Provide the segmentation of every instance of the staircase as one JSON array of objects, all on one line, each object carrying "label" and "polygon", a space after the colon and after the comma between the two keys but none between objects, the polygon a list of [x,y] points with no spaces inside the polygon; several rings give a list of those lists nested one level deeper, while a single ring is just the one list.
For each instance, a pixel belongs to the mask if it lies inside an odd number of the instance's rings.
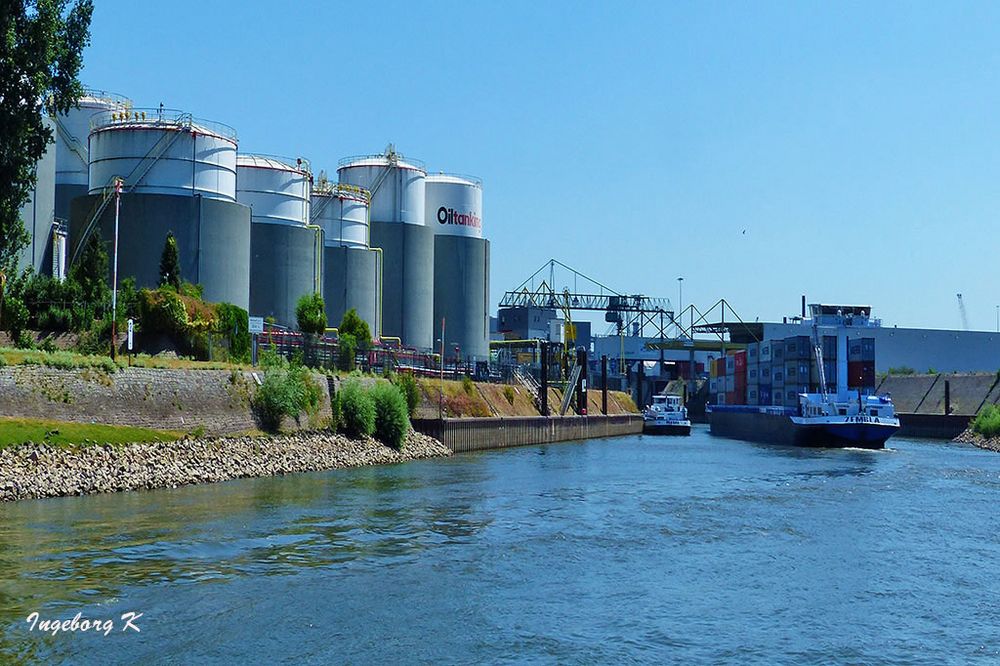
[{"label": "staircase", "polygon": [[521,367],[515,367],[512,372],[513,376],[528,392],[537,408],[540,408],[540,384],[535,380],[533,376],[525,372]]},{"label": "staircase", "polygon": [[582,371],[582,366],[574,364],[570,374],[570,378],[566,385],[561,406],[560,415],[564,417],[576,392],[576,387]]},{"label": "staircase", "polygon": [[[97,225],[101,216],[115,195],[115,183],[120,180],[122,184],[122,194],[129,194],[139,185],[155,164],[170,148],[184,132],[180,131],[164,133],[156,143],[138,163],[126,177],[114,177],[103,189],[103,197],[97,201],[88,216],[88,221],[74,249],[67,268],[75,262],[85,246],[89,236]],[[190,129],[193,123],[193,117],[189,114],[185,114],[172,123],[181,128]]]}]

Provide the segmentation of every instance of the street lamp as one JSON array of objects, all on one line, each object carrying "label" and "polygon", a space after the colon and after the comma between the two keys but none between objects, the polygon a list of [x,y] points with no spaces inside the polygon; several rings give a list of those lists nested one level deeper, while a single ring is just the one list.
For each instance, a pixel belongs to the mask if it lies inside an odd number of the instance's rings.
[{"label": "street lamp", "polygon": [[[682,320],[683,304],[683,283],[684,277],[680,275],[677,279],[678,283],[679,296],[678,301],[678,315]],[[679,335],[682,331],[682,324],[678,324],[679,331]]]}]

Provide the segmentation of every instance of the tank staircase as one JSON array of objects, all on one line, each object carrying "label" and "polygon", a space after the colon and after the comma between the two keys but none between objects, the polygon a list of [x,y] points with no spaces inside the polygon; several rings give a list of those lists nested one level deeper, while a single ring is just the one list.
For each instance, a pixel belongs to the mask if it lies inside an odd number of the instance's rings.
[{"label": "tank staircase", "polygon": [[[183,132],[178,131],[163,134],[160,138],[126,177],[114,176],[102,190],[102,196],[100,200],[96,201],[88,217],[88,221],[75,247],[70,259],[69,265],[75,263],[87,241],[110,202],[115,196],[117,183],[121,181],[123,194],[131,193],[142,181],[154,166],[181,136]],[[189,130],[193,124],[193,116],[189,114],[184,114],[170,124]]]},{"label": "tank staircase", "polygon": [[83,147],[81,142],[77,138],[73,136],[58,117],[54,118],[57,131],[69,148],[80,160],[85,168],[89,168],[89,160],[87,152]]}]

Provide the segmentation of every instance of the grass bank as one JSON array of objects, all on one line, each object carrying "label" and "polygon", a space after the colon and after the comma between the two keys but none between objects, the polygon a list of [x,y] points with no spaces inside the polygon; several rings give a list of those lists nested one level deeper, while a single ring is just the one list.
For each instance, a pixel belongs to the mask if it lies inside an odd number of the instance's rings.
[{"label": "grass bank", "polygon": [[149,429],[140,427],[74,423],[40,419],[10,418],[0,417],[0,448],[15,446],[31,442],[63,446],[90,443],[99,444],[114,444],[173,441],[182,437],[184,433]]}]

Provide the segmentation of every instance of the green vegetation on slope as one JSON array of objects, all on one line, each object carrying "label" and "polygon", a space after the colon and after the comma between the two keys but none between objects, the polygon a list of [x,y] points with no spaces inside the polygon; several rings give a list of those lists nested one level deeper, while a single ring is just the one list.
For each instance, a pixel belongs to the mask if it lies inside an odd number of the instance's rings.
[{"label": "green vegetation on slope", "polygon": [[986,405],[978,414],[973,421],[971,426],[973,431],[985,437],[996,437],[1000,436],[1000,406],[996,405]]},{"label": "green vegetation on slope", "polygon": [[11,418],[0,417],[0,448],[19,445],[30,442],[66,445],[87,443],[110,444],[168,441],[179,439],[183,433],[128,426],[117,426],[98,424],[87,424],[63,422],[39,419]]}]

